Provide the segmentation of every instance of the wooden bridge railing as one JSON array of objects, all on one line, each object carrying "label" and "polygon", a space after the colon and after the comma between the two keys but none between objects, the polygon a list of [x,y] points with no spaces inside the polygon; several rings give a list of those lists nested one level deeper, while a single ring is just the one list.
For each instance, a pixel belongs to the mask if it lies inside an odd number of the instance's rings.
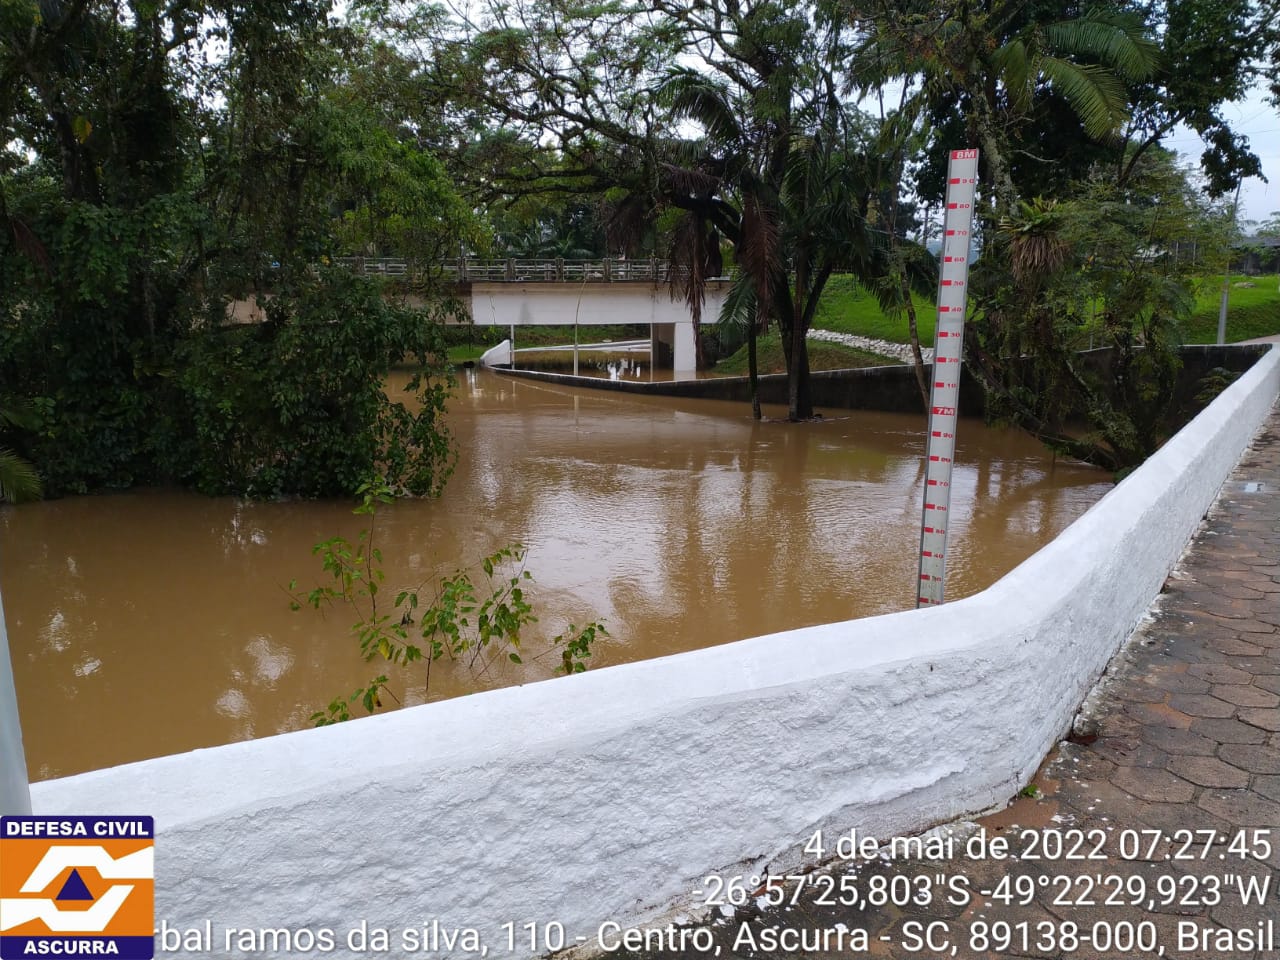
[{"label": "wooden bridge railing", "polygon": [[495,259],[461,258],[432,265],[428,270],[412,261],[401,258],[341,258],[337,262],[361,274],[414,279],[426,273],[461,282],[669,282],[672,266],[669,260],[608,258],[585,260],[554,258],[531,259],[519,258]]}]

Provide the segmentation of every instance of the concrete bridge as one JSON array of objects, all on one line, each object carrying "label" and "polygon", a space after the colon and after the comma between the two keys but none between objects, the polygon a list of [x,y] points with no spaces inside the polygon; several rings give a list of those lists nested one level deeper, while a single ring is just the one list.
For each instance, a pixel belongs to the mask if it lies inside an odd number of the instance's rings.
[{"label": "concrete bridge", "polygon": [[[411,298],[414,287],[428,280],[453,284],[469,307],[471,320],[478,326],[509,327],[511,337],[506,347],[486,354],[486,363],[510,364],[519,326],[649,325],[652,356],[663,366],[669,356],[676,380],[696,375],[696,351],[691,310],[682,298],[673,298],[671,291],[673,265],[668,260],[608,258],[587,260],[506,258],[493,260],[465,258],[421,266],[403,258],[351,258],[337,261],[363,275],[386,277],[404,283],[406,296]],[[730,286],[729,276],[708,281],[701,323],[715,323]]]}]

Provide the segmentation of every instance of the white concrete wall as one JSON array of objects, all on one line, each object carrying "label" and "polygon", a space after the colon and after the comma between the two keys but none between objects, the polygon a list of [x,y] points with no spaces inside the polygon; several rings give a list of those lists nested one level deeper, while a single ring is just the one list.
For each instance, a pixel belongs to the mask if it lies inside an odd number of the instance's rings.
[{"label": "white concrete wall", "polygon": [[[482,326],[538,325],[599,325],[691,322],[689,308],[682,299],[673,300],[666,284],[588,282],[574,283],[505,282],[501,283],[473,283],[471,297],[473,321]],[[708,282],[702,317],[704,323],[715,323],[730,286],[729,281]]]},{"label": "white concrete wall", "polygon": [[351,723],[159,759],[33,786],[33,804],[42,813],[151,813],[157,818],[157,917],[182,925],[351,927],[366,922],[398,929],[432,920],[482,928],[493,955],[505,956],[502,922],[561,921],[570,936],[593,936],[599,922],[643,919],[686,897],[708,871],[732,866],[795,865],[804,839],[816,828],[881,835],[909,831],[1001,803],[1027,781],[1119,644],[1139,620],[1280,389],[1280,350],[1273,350],[1165,447],[1050,544],[984,593],[942,607],[821,626],[391,713]]},{"label": "white concrete wall", "polygon": [[0,602],[0,815],[27,814],[31,808],[24,752],[2,604]]}]

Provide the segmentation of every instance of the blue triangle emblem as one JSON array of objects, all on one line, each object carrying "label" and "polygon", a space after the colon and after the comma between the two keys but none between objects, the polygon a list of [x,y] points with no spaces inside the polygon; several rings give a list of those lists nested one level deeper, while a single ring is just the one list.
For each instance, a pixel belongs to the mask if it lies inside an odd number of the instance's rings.
[{"label": "blue triangle emblem", "polygon": [[91,894],[77,870],[74,869],[55,899],[59,901],[92,901],[96,898]]}]

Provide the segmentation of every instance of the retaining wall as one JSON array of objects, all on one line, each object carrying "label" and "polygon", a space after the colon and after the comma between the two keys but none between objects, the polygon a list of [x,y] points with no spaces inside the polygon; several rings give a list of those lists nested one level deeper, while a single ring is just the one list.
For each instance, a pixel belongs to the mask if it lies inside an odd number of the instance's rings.
[{"label": "retaining wall", "polygon": [[[876,410],[887,412],[918,413],[923,410],[913,365],[900,364],[888,366],[810,372],[810,382],[814,406],[820,408]],[[750,401],[750,386],[748,377],[718,377],[702,379],[645,381],[579,377],[557,372],[497,368],[504,375],[619,392],[725,400],[746,403]],[[1199,379],[1217,366],[1237,374],[1246,370],[1268,350],[1267,346],[1241,344],[1224,346],[1202,345],[1182,346],[1179,351],[1182,363],[1174,393],[1180,402],[1195,396]],[[984,391],[965,365],[961,369],[959,408],[964,416],[982,416],[985,405]],[[769,374],[758,377],[761,403],[786,406],[788,399],[786,374]],[[1083,352],[1087,363],[1104,366],[1109,362],[1110,350],[1097,349]]]},{"label": "retaining wall", "polygon": [[[157,917],[175,925],[329,927],[343,935],[362,921],[396,930],[429,922],[481,928],[493,955],[506,956],[503,922],[561,921],[569,937],[593,938],[601,921],[640,921],[687,897],[707,872],[740,866],[743,873],[796,865],[804,839],[817,828],[881,835],[909,831],[1002,803],[1027,781],[1118,647],[1141,617],[1280,390],[1279,348],[1262,359],[1176,437],[1055,540],[988,590],[943,607],[825,625],[395,712],[332,727],[203,750],[33,785],[33,805],[38,813],[151,813],[157,824]],[[361,956],[340,945],[327,956]]]}]

